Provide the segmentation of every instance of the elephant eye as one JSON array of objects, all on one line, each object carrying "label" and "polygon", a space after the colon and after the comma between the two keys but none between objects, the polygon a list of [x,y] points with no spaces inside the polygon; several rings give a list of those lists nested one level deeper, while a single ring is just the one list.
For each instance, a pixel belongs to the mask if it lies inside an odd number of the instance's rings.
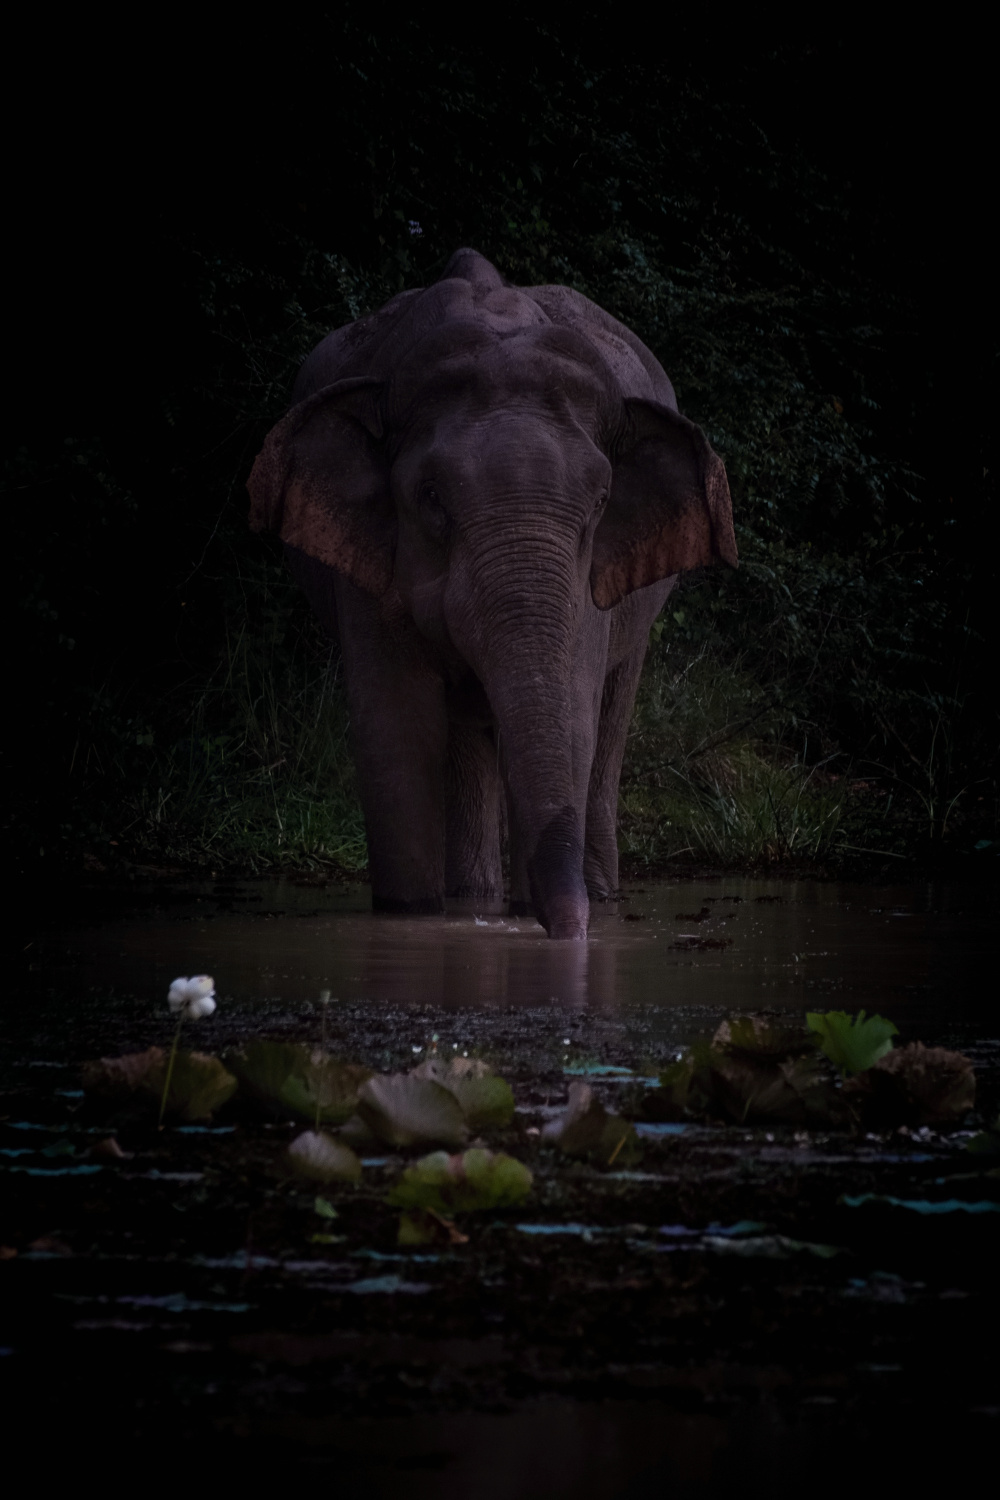
[{"label": "elephant eye", "polygon": [[428,533],[436,540],[445,540],[451,526],[451,519],[441,500],[435,487],[431,483],[421,487],[418,498],[422,522]]}]

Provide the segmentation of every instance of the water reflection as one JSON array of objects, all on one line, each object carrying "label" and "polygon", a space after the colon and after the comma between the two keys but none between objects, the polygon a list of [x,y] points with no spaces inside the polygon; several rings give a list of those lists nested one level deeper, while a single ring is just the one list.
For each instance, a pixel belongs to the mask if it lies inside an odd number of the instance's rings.
[{"label": "water reflection", "polygon": [[546,1006],[611,1011],[635,1006],[737,1008],[880,1008],[899,1020],[915,1020],[926,1011],[992,1020],[995,1007],[987,966],[993,919],[985,903],[970,907],[969,892],[929,886],[878,889],[802,882],[730,880],[651,885],[626,891],[627,900],[596,908],[587,944],[551,943],[531,919],[514,920],[458,902],[441,918],[372,915],[365,890],[303,888],[286,881],[189,888],[164,909],[48,936],[49,958],[69,948],[83,979],[158,994],[177,973],[215,973],[222,992],[251,1003],[277,997],[292,1003],[314,998],[322,987],[339,997],[449,1009]]}]

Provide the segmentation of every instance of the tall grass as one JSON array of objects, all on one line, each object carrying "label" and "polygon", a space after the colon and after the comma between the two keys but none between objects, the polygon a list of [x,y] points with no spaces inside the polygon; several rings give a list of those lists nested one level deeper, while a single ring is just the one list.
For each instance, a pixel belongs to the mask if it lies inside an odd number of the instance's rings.
[{"label": "tall grass", "polygon": [[325,642],[311,622],[274,608],[261,625],[244,620],[227,631],[224,650],[211,676],[193,693],[177,692],[178,703],[186,706],[175,737],[161,750],[154,746],[139,777],[133,746],[116,758],[123,795],[117,820],[119,842],[166,859],[259,869],[285,866],[358,870],[367,863],[364,829],[347,738],[348,722],[336,648]]},{"label": "tall grass", "polygon": [[727,662],[711,639],[688,646],[661,632],[648,658],[630,734],[620,793],[620,846],[626,865],[651,867],[673,859],[692,859],[727,864],[762,864],[828,857],[837,847],[846,792],[825,762],[805,764],[809,741],[803,738],[800,755],[789,747],[794,738],[779,708],[737,662]]}]

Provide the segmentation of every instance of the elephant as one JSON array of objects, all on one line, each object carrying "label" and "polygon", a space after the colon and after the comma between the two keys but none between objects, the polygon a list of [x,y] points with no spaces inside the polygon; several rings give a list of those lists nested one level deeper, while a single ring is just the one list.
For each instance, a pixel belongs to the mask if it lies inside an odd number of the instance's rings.
[{"label": "elephant", "polygon": [[651,627],[681,573],[716,562],[738,565],[726,469],[700,428],[679,413],[671,380],[637,336],[584,295],[563,285],[515,287],[477,250],[460,249],[433,284],[397,295],[380,309],[330,333],[302,363],[288,411],[269,432],[248,481],[252,527],[278,531],[290,566],[323,624],[339,637],[376,911],[440,912],[447,896],[502,899],[501,834],[507,826],[512,914],[535,914],[552,939],[586,939],[591,901],[612,898],[618,887],[617,802],[625,740]]}]

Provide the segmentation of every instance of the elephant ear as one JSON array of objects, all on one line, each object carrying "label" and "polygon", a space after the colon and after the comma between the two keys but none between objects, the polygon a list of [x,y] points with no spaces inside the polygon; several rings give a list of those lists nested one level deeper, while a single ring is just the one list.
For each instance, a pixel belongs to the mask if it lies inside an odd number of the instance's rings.
[{"label": "elephant ear", "polygon": [[591,578],[592,596],[598,608],[608,609],[632,591],[678,573],[718,561],[738,566],[730,496],[724,465],[697,426],[665,405],[635,397],[626,400],[623,430],[612,454],[613,475],[609,503],[595,534]]},{"label": "elephant ear", "polygon": [[383,447],[380,408],[381,382],[368,377],[345,379],[323,388],[296,405],[270,431],[249,477],[252,528],[278,530],[283,541],[336,570],[370,593],[381,596],[391,583],[395,542],[395,515],[389,492],[388,467]]}]

